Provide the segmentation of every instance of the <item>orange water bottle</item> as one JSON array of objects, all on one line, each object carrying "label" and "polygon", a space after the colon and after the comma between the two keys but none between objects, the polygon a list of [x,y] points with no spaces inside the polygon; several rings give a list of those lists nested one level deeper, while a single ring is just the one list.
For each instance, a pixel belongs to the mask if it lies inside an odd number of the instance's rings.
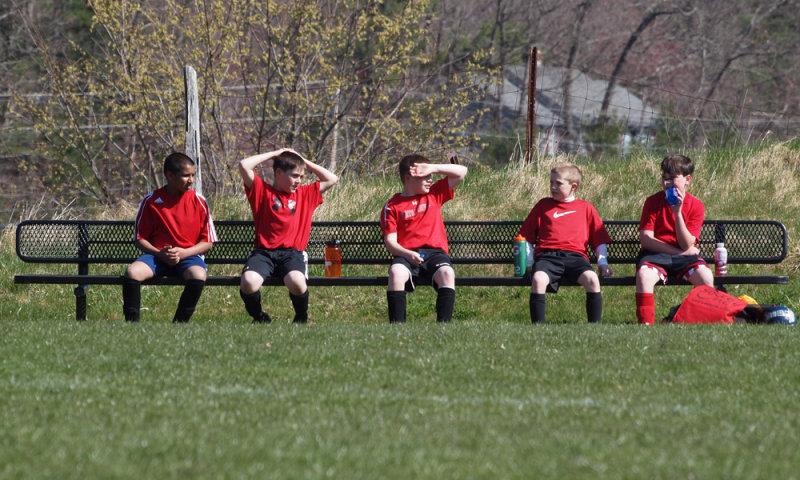
[{"label": "orange water bottle", "polygon": [[327,242],[325,249],[325,277],[341,277],[341,258],[342,260],[340,242],[338,239],[334,239]]}]

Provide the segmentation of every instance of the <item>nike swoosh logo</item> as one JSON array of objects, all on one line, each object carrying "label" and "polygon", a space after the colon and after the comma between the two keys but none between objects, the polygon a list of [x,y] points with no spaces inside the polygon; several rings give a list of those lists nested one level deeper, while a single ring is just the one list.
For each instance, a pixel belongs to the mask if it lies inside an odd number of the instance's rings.
[{"label": "nike swoosh logo", "polygon": [[576,211],[568,211],[564,212],[555,212],[553,215],[554,218],[558,218],[572,213],[576,213]]}]

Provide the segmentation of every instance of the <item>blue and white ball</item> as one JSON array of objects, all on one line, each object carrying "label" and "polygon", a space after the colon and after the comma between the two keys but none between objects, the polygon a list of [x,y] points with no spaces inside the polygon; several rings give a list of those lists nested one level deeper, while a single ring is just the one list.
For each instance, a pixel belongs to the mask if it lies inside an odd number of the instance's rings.
[{"label": "blue and white ball", "polygon": [[782,305],[775,305],[768,308],[765,313],[765,321],[770,324],[797,325],[796,317],[793,311],[787,307]]}]

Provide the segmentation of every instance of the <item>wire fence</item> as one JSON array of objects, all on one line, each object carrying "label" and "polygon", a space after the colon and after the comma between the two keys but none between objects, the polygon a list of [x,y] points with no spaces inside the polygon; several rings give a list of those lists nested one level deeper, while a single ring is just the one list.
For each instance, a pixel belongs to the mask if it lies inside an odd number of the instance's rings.
[{"label": "wire fence", "polygon": [[[800,127],[800,117],[767,111],[746,105],[706,100],[696,93],[672,91],[657,85],[645,85],[635,78],[617,78],[605,111],[602,107],[610,79],[596,72],[582,72],[561,67],[538,64],[536,68],[535,124],[534,149],[540,155],[566,153],[591,156],[624,156],[636,149],[653,152],[658,155],[679,149],[729,145],[746,146],[765,139],[778,140],[793,138]],[[479,78],[486,95],[473,99],[467,111],[483,112],[472,133],[489,147],[476,148],[466,156],[472,160],[497,165],[506,163],[525,146],[525,134],[528,111],[529,66],[524,65],[505,65],[497,78]],[[45,202],[46,193],[27,187],[16,165],[21,157],[36,158],[35,143],[37,131],[23,118],[14,117],[13,96],[0,93],[0,102],[8,113],[0,126],[0,146],[5,154],[0,155],[0,173],[4,177],[0,185],[0,224],[38,216],[57,217],[70,208],[69,203],[55,206]],[[231,85],[222,89],[222,102],[236,103],[264,93],[265,87],[258,85]],[[252,124],[265,121],[280,122],[288,119],[279,116],[267,119],[254,116],[239,116],[225,120],[229,124]],[[320,89],[333,95],[335,89],[361,88],[361,83],[331,86],[325,81],[308,83],[307,88]],[[135,125],[122,123],[91,124],[87,121],[83,128],[99,128],[111,131],[131,129]],[[675,105],[703,105],[702,115],[687,110],[679,111]],[[448,146],[431,146],[425,154],[438,157]],[[45,99],[53,94],[45,92],[24,95],[31,99]],[[179,132],[186,127],[177,121],[163,128]],[[345,113],[340,120],[344,123],[360,120]],[[409,78],[399,77],[393,80],[399,89]],[[207,120],[202,123],[202,129],[212,129],[215,125]]]}]

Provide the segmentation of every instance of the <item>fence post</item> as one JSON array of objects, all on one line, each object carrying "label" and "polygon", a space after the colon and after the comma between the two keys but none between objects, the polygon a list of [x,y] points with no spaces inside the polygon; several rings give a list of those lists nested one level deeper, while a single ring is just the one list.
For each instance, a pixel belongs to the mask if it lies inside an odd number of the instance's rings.
[{"label": "fence post", "polygon": [[535,103],[536,87],[537,63],[538,51],[537,47],[533,46],[530,51],[529,60],[529,77],[528,94],[527,117],[526,147],[525,160],[525,164],[529,164],[532,159],[532,151],[535,146]]},{"label": "fence post", "polygon": [[193,160],[196,166],[194,190],[202,196],[202,181],[200,157],[200,129],[199,106],[196,71],[190,66],[185,66],[184,72],[185,88],[185,107],[186,129],[185,154]]}]

